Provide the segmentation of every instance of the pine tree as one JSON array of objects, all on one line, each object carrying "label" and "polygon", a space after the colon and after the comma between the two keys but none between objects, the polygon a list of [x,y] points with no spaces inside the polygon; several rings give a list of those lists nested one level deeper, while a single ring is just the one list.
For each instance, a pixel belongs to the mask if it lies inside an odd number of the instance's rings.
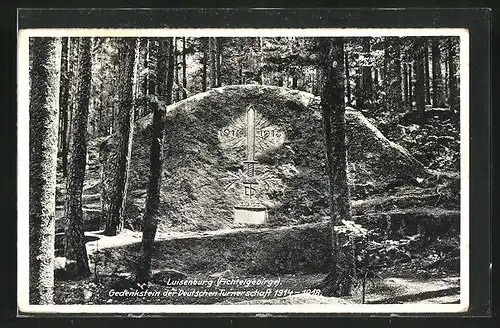
[{"label": "pine tree", "polygon": [[455,58],[456,54],[455,49],[452,38],[448,37],[447,39],[448,53],[449,80],[449,105],[452,110],[457,110],[459,103],[459,90],[457,80],[457,70],[455,62]]},{"label": "pine tree", "polygon": [[29,159],[29,253],[29,273],[30,277],[29,286],[29,304],[53,304],[54,273],[55,201],[57,161],[57,144],[59,96],[61,39],[57,38],[43,38],[30,38],[29,43],[30,68],[29,123],[29,140],[30,144]]},{"label": "pine tree", "polygon": [[106,214],[106,222],[105,235],[113,236],[121,232],[124,226],[124,211],[126,199],[127,188],[132,146],[134,116],[133,101],[134,96],[133,94],[136,69],[134,63],[137,63],[137,46],[138,41],[134,38],[123,38],[119,40],[119,56],[120,60],[123,64],[119,78],[119,113],[120,117],[119,122],[119,131],[120,139],[115,172],[111,197],[108,211]]},{"label": "pine tree", "polygon": [[91,38],[80,38],[80,46],[78,64],[78,82],[79,90],[76,101],[76,105],[72,120],[72,132],[70,140],[70,157],[68,165],[67,194],[65,208],[66,223],[65,230],[65,255],[67,263],[72,264],[67,267],[68,276],[72,278],[79,278],[88,276],[90,273],[87,254],[84,237],[84,219],[82,205],[83,182],[84,184],[87,150],[87,126],[89,109],[92,67],[91,58]]},{"label": "pine tree", "polygon": [[429,60],[429,51],[428,38],[424,39],[424,57],[425,77],[425,104],[431,104],[430,87],[430,81]]},{"label": "pine tree", "polygon": [[345,64],[345,68],[346,86],[346,96],[349,103],[351,99],[351,85],[350,81],[349,62],[349,57],[347,52],[346,51],[344,60]]},{"label": "pine tree", "polygon": [[67,138],[68,131],[68,127],[69,119],[68,121],[69,99],[69,71],[68,67],[69,61],[68,62],[69,52],[69,38],[65,36],[62,40],[61,65],[60,87],[59,104],[60,126],[60,137],[62,164],[62,175],[67,178],[68,145]]},{"label": "pine tree", "polygon": [[440,49],[439,38],[433,37],[431,45],[432,67],[432,107],[444,107],[445,101],[445,92],[443,84],[443,80],[441,68],[441,53]]},{"label": "pine tree", "polygon": [[373,97],[373,89],[372,72],[372,68],[371,63],[367,62],[370,58],[371,44],[371,38],[362,38],[363,55],[364,55],[366,62],[363,63],[362,68],[362,74],[361,85],[362,89],[361,92],[362,98],[361,103],[361,107],[366,108],[372,103]]},{"label": "pine tree", "polygon": [[222,85],[222,79],[221,81],[222,75],[222,39],[220,38],[215,38],[215,45],[216,73],[216,86],[219,87]]},{"label": "pine tree", "polygon": [[319,38],[319,46],[321,53],[321,64],[324,76],[323,81],[321,103],[324,125],[327,172],[330,188],[330,225],[332,241],[332,265],[329,273],[323,282],[324,286],[323,293],[327,295],[350,295],[354,274],[354,261],[353,246],[351,242],[345,240],[346,236],[338,234],[335,228],[341,224],[341,220],[350,220],[351,216],[347,175],[347,149],[345,135],[346,127],[345,123],[344,84],[344,38]]},{"label": "pine tree", "polygon": [[187,97],[187,78],[186,73],[187,69],[186,64],[186,39],[184,36],[182,39],[182,85],[183,89],[182,91],[183,95],[183,99],[186,99]]},{"label": "pine tree", "polygon": [[210,87],[213,88],[217,87],[217,70],[216,49],[216,38],[209,38],[209,61],[210,81]]},{"label": "pine tree", "polygon": [[[154,105],[153,123],[152,121],[153,130],[151,139],[150,162],[150,178],[147,193],[146,207],[143,222],[142,230],[143,234],[142,239],[141,257],[136,278],[137,282],[146,282],[149,280],[153,245],[156,233],[159,213],[161,179],[164,156],[163,146],[165,135],[165,107],[172,102],[172,90],[174,65],[173,54],[173,46],[172,37],[167,40],[161,40],[159,53],[163,55],[159,58],[157,75],[158,91],[157,100]],[[165,74],[168,76],[165,82]]]},{"label": "pine tree", "polygon": [[388,111],[400,111],[402,107],[402,99],[401,90],[402,86],[401,75],[401,42],[399,37],[389,37],[385,39],[384,59],[387,71],[385,78],[387,91],[386,89],[385,106]]},{"label": "pine tree", "polygon": [[415,82],[415,97],[416,107],[421,123],[425,122],[425,71],[424,66],[425,62],[424,57],[424,41],[422,37],[416,37],[414,44],[415,68],[416,81]]},{"label": "pine tree", "polygon": [[403,67],[403,103],[406,107],[409,103],[408,84],[408,64],[405,63]]},{"label": "pine tree", "polygon": [[178,38],[174,38],[174,47],[173,51],[174,57],[174,74],[175,86],[174,90],[175,90],[173,101],[175,102],[179,101],[179,74],[178,63],[177,54],[178,56],[177,44]]},{"label": "pine tree", "polygon": [[414,80],[413,82],[414,67],[413,63],[408,63],[408,92],[409,106],[411,111],[413,108],[414,94],[413,90]]},{"label": "pine tree", "polygon": [[207,89],[207,69],[208,63],[209,43],[210,42],[209,38],[202,38],[202,49],[203,53],[202,62],[202,90],[204,93]]}]

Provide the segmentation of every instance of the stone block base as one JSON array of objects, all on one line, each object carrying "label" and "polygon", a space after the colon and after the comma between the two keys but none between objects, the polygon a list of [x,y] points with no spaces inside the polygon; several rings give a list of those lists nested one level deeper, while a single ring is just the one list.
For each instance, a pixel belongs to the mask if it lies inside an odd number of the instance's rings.
[{"label": "stone block base", "polygon": [[266,222],[267,218],[267,208],[261,205],[257,205],[249,206],[242,205],[234,207],[234,223],[251,224],[262,224]]}]

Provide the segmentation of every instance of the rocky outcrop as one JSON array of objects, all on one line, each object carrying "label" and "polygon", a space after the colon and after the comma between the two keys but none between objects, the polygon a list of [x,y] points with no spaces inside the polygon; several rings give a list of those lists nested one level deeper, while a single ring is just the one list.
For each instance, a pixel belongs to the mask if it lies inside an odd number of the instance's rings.
[{"label": "rocky outcrop", "polygon": [[[232,222],[233,206],[238,200],[238,194],[233,190],[225,190],[226,184],[224,179],[230,173],[236,174],[242,167],[241,162],[226,154],[218,139],[218,132],[244,113],[250,105],[256,106],[259,113],[271,124],[280,128],[286,135],[284,143],[279,147],[259,155],[257,170],[277,178],[279,182],[262,191],[261,199],[269,209],[269,222],[274,225],[311,222],[326,214],[328,210],[327,201],[328,185],[325,173],[325,165],[322,120],[319,99],[312,94],[280,87],[256,85],[241,85],[220,87],[191,97],[167,107],[165,155],[160,212],[162,216],[158,229],[181,230],[212,230],[230,226]],[[381,190],[391,184],[406,184],[430,174],[408,151],[384,137],[377,128],[355,109],[348,108],[346,114],[349,173],[352,197],[356,199]],[[149,151],[152,119],[150,115],[139,120],[135,125],[126,214],[128,227],[139,230],[142,212],[144,208],[149,172]],[[105,211],[110,179],[113,175],[111,161],[116,154],[117,137],[113,135],[105,140],[100,147],[100,159],[102,170],[102,188],[103,206]]]}]

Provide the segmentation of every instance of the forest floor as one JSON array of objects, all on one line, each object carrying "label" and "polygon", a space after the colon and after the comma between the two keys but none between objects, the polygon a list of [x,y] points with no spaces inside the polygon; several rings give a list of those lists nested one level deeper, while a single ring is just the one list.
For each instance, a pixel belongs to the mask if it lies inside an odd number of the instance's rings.
[{"label": "forest floor", "polygon": [[[228,270],[223,272],[187,273],[184,280],[212,281],[213,286],[171,286],[160,280],[151,281],[146,289],[152,296],[119,296],[109,295],[111,291],[142,291],[141,287],[132,283],[133,272],[122,270],[118,272],[110,267],[99,266],[90,277],[77,281],[56,281],[56,303],[61,304],[359,304],[363,302],[362,279],[357,280],[351,296],[338,298],[322,296],[316,286],[326,275],[321,273],[308,274],[254,275],[248,274],[236,275]],[[459,274],[456,269],[446,270],[443,265],[432,266],[436,261],[435,251],[430,246],[425,254],[420,254],[409,261],[393,263],[377,270],[373,276],[365,280],[365,303],[378,304],[429,303],[459,303],[460,285]],[[86,245],[91,259],[96,249],[100,252],[107,250],[120,254],[125,246],[141,243],[141,233],[126,230],[119,235],[112,237],[103,236],[101,231],[85,232],[90,241]],[[186,232],[160,233],[157,237],[157,242],[190,238],[195,242],[200,239],[234,233],[234,228],[225,230],[206,232]],[[255,286],[230,286],[226,288],[215,285],[219,277],[255,280],[265,278],[271,280],[279,279],[279,285],[271,288],[270,294],[264,294],[270,287],[265,285]],[[220,289],[233,292],[243,292],[236,296],[221,294]],[[194,259],[180,253],[179,257],[186,262]],[[251,231],[255,234],[255,229],[237,229],[243,233]],[[201,292],[210,292],[215,294],[203,296]],[[253,290],[258,295],[244,294]],[[272,228],[262,228],[261,231],[276,230]],[[195,296],[189,292],[199,294]]]},{"label": "forest floor", "polygon": [[[241,279],[260,279],[265,278],[275,280],[279,278],[279,288],[270,288],[270,294],[264,294],[269,288],[263,285],[254,287],[234,286],[230,288],[221,288],[214,285],[210,288],[203,286],[186,286],[182,287],[170,286],[151,282],[146,290],[151,293],[157,293],[151,296],[117,296],[109,294],[113,290],[119,292],[127,288],[121,288],[116,277],[102,276],[97,280],[93,277],[78,281],[56,281],[56,304],[63,304],[362,304],[362,286],[355,287],[351,296],[343,297],[324,297],[313,287],[324,278],[325,274],[309,274],[297,275],[289,274],[280,276],[253,276],[237,277]],[[365,304],[403,304],[421,303],[442,304],[459,303],[460,297],[460,287],[459,276],[451,277],[420,278],[410,277],[390,277],[366,282],[365,299]],[[206,280],[215,281],[212,276],[199,275],[189,275],[189,279]],[[244,292],[237,296],[220,294],[220,289],[233,292]],[[217,294],[203,296],[200,292],[214,292]],[[261,293],[252,295],[243,293],[252,291]],[[142,291],[139,286],[128,290]],[[199,296],[191,294],[197,291]],[[172,295],[165,295],[168,291]]]}]

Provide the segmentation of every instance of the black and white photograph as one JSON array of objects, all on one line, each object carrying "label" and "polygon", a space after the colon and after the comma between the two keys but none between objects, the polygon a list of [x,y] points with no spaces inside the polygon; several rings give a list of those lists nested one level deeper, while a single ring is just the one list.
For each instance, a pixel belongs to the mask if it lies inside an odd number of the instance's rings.
[{"label": "black and white photograph", "polygon": [[28,29],[19,31],[18,76],[18,302],[21,313],[299,313],[466,312],[469,302],[469,84],[469,34],[462,29],[164,29]]}]

